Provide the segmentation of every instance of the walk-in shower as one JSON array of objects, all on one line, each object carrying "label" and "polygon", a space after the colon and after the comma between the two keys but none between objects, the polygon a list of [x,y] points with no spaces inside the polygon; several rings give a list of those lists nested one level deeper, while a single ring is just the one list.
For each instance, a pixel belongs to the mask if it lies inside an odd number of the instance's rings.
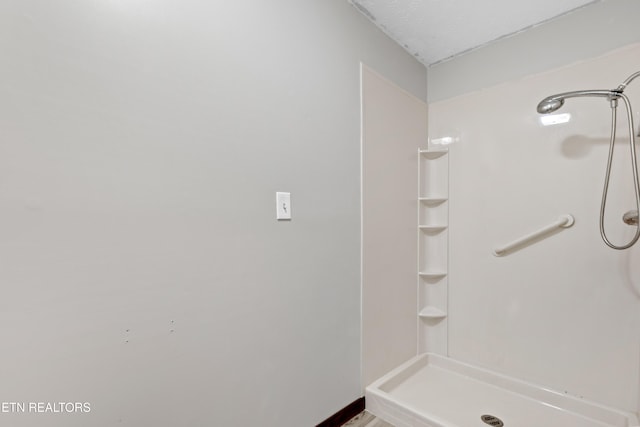
[{"label": "walk-in shower", "polygon": [[[640,76],[640,70],[630,76],[615,89],[611,90],[586,90],[566,92],[550,96],[542,100],[537,107],[538,114],[550,114],[563,106],[566,99],[577,97],[603,97],[609,100],[612,112],[611,129],[608,159],[602,196],[599,222],[602,239],[611,248],[620,250],[629,248],[637,242],[640,237],[640,225],[638,219],[638,214],[640,210],[640,186],[635,146],[635,134],[633,122],[633,116],[631,104],[627,96],[623,93],[626,87],[636,78]],[[623,100],[626,109],[629,131],[629,141],[635,194],[636,210],[624,213],[623,222],[636,226],[635,236],[627,243],[622,245],[615,245],[608,239],[604,227],[604,218],[616,136],[617,110],[619,98]]]},{"label": "walk-in shower", "polygon": [[[640,73],[617,90],[618,83],[638,69],[639,43],[614,52],[429,103],[428,147],[418,151],[417,288],[411,288],[410,308],[417,316],[417,346],[410,341],[415,331],[411,329],[407,341],[418,354],[396,367],[381,362],[390,372],[367,376],[365,392],[367,410],[393,425],[407,427],[478,427],[503,423],[505,427],[639,427],[640,383],[638,333],[640,300],[634,293],[640,286],[640,265],[633,262],[633,251],[640,249],[640,240],[626,251],[612,250],[606,244],[587,245],[585,239],[600,239],[598,220],[609,140],[611,103],[618,103],[614,158],[610,166],[604,228],[609,241],[618,246],[628,243],[637,229],[620,222],[623,212],[635,209],[623,94],[633,104],[634,138],[637,134],[640,104],[634,102],[640,88]],[[567,116],[568,107],[579,122],[569,126],[541,127],[522,133],[523,119],[544,118],[556,123]],[[527,203],[512,203],[522,192],[538,196]],[[555,93],[539,106],[542,113],[566,106],[545,117],[535,112],[537,102]],[[386,280],[382,287],[397,296],[402,289]],[[604,76],[613,76],[610,84],[584,85]],[[377,301],[365,298],[366,306],[376,317]],[[379,362],[373,345],[366,363]],[[524,102],[503,103],[505,93]],[[538,144],[545,135],[560,145]],[[640,147],[636,147],[638,174],[640,180]],[[575,229],[575,225],[589,224],[585,233]],[[575,190],[581,186],[590,197],[580,196]],[[579,89],[612,89],[562,93]],[[442,145],[444,139],[456,139],[454,144]],[[544,174],[532,180],[531,175],[542,170]],[[471,211],[479,221],[467,221]],[[383,305],[388,293],[377,296]]]}]

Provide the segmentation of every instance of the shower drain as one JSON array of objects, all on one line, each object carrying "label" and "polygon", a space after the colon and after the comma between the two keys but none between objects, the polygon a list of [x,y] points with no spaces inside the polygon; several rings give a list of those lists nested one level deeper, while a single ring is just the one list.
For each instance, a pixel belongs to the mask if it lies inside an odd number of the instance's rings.
[{"label": "shower drain", "polygon": [[494,427],[503,427],[504,423],[498,418],[492,415],[482,415],[481,418],[482,421],[487,424]]}]

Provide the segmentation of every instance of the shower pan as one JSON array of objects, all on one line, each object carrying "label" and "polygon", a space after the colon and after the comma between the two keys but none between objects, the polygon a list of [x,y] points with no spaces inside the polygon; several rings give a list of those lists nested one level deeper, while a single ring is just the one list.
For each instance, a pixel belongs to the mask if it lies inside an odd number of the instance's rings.
[{"label": "shower pan", "polygon": [[633,414],[620,411],[550,390],[544,387],[518,380],[435,354],[426,353],[415,357],[378,380],[366,388],[367,410],[398,427],[474,427],[491,426],[538,427],[542,426],[565,427],[627,427],[638,426],[638,418]]}]

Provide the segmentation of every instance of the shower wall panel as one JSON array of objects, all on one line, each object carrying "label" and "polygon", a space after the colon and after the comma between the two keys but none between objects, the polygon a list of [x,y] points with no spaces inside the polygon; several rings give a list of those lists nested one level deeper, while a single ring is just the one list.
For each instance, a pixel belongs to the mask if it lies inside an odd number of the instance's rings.
[{"label": "shower wall panel", "polygon": [[417,351],[417,324],[416,320],[417,300],[416,280],[417,276],[417,246],[416,241],[418,174],[417,160],[419,147],[425,148],[427,141],[427,104],[411,95],[367,67],[362,67],[362,116],[363,230],[362,348],[363,364],[362,369],[363,387],[415,355]]}]

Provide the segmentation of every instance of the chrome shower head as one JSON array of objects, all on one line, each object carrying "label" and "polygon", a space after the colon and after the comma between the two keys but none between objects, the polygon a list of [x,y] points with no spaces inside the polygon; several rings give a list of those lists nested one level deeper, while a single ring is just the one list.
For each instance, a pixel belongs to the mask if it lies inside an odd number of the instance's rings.
[{"label": "chrome shower head", "polygon": [[537,107],[537,112],[541,114],[548,114],[557,110],[563,106],[565,99],[576,97],[605,97],[610,99],[617,99],[620,95],[621,92],[617,90],[585,90],[579,91],[567,92],[550,96],[542,100]]},{"label": "chrome shower head", "polygon": [[553,112],[561,108],[564,104],[564,98],[556,96],[552,96],[544,99],[538,104],[537,109],[538,114],[548,114]]}]

